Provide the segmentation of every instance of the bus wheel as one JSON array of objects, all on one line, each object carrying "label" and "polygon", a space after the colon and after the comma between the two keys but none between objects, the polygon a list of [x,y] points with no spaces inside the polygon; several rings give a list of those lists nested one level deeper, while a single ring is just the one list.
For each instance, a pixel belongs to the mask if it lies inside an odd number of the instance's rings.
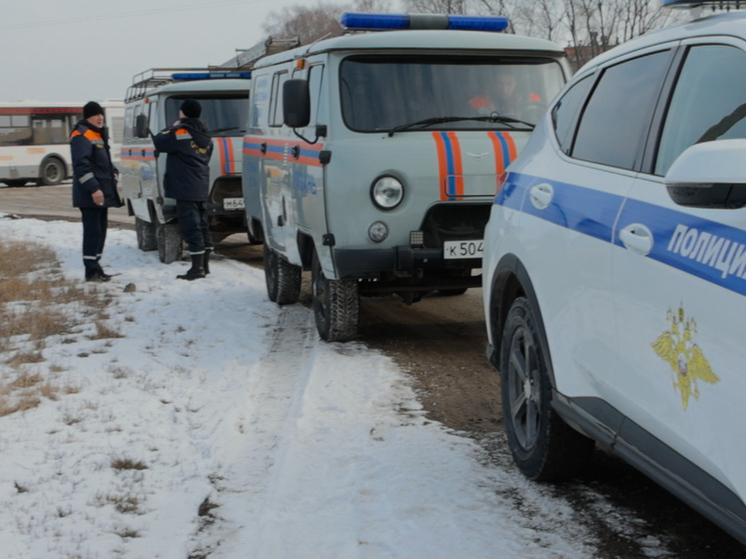
[{"label": "bus wheel", "polygon": [[40,167],[39,174],[38,184],[46,186],[55,185],[59,184],[65,177],[65,168],[63,164],[58,158],[50,157],[43,162]]},{"label": "bus wheel", "polygon": [[178,224],[174,223],[158,224],[156,230],[156,235],[157,247],[160,261],[165,264],[169,264],[174,261],[181,260],[182,256],[182,241],[180,235]]},{"label": "bus wheel", "polygon": [[265,244],[263,248],[263,264],[268,295],[270,301],[275,302],[280,305],[293,304],[297,302],[300,295],[302,270],[300,266],[294,265],[289,262]]},{"label": "bus wheel", "polygon": [[340,341],[338,342],[348,341],[356,337],[358,327],[359,305],[359,292],[358,283],[355,279],[331,280],[325,277],[316,253],[314,253],[312,268],[312,284],[313,310],[318,331],[321,338],[329,342]]},{"label": "bus wheel", "polygon": [[146,221],[137,217],[135,219],[135,226],[138,248],[142,251],[152,251],[157,249],[158,245],[156,235],[156,226],[152,223]]}]

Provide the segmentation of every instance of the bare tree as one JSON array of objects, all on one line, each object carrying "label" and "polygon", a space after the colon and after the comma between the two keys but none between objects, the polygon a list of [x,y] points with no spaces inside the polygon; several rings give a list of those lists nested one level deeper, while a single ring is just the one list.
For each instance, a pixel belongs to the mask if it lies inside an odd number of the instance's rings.
[{"label": "bare tree", "polygon": [[408,12],[413,13],[434,13],[457,14],[467,14],[467,0],[404,0],[404,4]]}]

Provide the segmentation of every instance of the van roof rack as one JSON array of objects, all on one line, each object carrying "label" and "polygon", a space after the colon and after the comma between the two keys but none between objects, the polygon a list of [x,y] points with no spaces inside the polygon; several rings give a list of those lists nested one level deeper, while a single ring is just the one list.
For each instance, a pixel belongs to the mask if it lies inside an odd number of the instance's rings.
[{"label": "van roof rack", "polygon": [[250,77],[250,73],[238,72],[227,72],[222,68],[213,66],[205,68],[152,68],[135,75],[132,84],[127,91],[125,102],[142,99],[151,91],[164,85],[178,81],[209,79],[219,79],[234,78],[245,79]]},{"label": "van roof rack", "polygon": [[229,68],[239,70],[251,69],[260,58],[302,46],[299,37],[285,38],[277,38],[270,36],[265,40],[261,41],[249,49],[236,49],[237,55],[219,66],[222,69]]}]

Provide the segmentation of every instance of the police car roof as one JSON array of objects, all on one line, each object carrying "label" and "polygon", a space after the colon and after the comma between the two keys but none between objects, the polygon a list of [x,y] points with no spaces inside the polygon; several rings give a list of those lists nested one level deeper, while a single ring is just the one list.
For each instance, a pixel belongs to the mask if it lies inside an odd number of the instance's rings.
[{"label": "police car roof", "polygon": [[416,50],[462,52],[466,50],[480,51],[491,50],[547,52],[557,55],[565,55],[562,47],[550,41],[517,35],[491,32],[450,30],[403,30],[401,31],[381,31],[349,34],[328,39],[260,59],[255,65],[254,69],[265,67],[295,59],[302,58],[329,51],[391,50]]},{"label": "police car roof", "polygon": [[218,79],[216,80],[204,80],[180,81],[168,84],[148,92],[148,96],[155,94],[168,94],[189,93],[204,92],[208,93],[213,92],[244,92],[248,95],[250,88],[250,81],[245,79]]},{"label": "police car roof", "polygon": [[723,13],[710,13],[705,5],[703,13],[703,17],[690,21],[669,26],[656,31],[652,31],[618,46],[596,57],[576,72],[580,74],[626,52],[632,52],[656,45],[691,37],[706,36],[732,36],[746,39],[746,11],[734,11]]}]

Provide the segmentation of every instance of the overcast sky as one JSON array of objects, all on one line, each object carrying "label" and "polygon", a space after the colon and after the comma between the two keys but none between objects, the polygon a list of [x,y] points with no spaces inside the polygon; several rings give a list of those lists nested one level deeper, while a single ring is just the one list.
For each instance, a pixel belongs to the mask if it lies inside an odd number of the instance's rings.
[{"label": "overcast sky", "polygon": [[296,4],[317,5],[317,0],[131,0],[124,2],[109,0],[0,0],[2,15],[0,22],[0,101],[36,99],[46,101],[81,101],[111,99],[122,99],[135,74],[154,67],[189,67],[221,64],[234,56],[236,49],[249,48],[265,38],[262,26],[270,12],[277,12]]}]

